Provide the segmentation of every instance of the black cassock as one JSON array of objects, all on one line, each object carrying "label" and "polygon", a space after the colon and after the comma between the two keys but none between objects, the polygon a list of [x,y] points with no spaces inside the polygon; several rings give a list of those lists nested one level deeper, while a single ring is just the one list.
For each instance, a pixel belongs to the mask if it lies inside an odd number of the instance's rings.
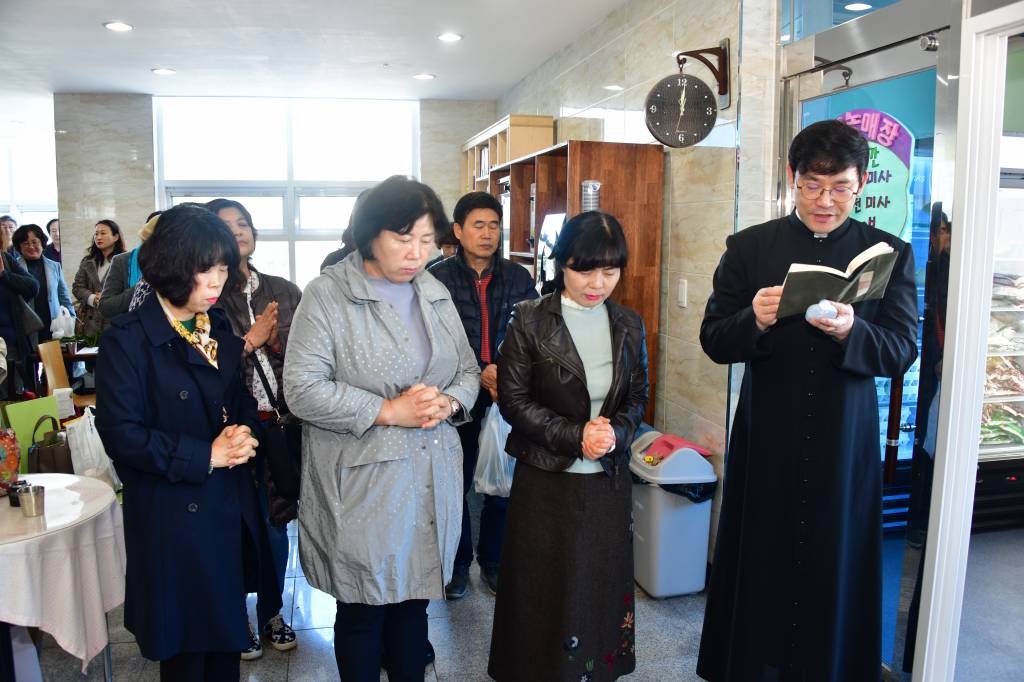
[{"label": "black cassock", "polygon": [[[726,460],[724,493],[697,673],[711,681],[800,680],[810,682],[879,680],[881,657],[881,478],[879,416],[874,377],[900,377],[916,359],[917,308],[912,249],[907,242],[851,219],[821,240],[793,214],[731,235],[717,270],[701,329],[701,344],[710,358],[719,363],[747,363]],[[791,263],[820,264],[844,271],[852,257],[880,240],[891,244],[899,254],[884,299],[855,305],[855,324],[843,345],[808,324],[801,315],[784,318],[763,334],[757,328],[751,302],[758,289],[782,284]]]}]

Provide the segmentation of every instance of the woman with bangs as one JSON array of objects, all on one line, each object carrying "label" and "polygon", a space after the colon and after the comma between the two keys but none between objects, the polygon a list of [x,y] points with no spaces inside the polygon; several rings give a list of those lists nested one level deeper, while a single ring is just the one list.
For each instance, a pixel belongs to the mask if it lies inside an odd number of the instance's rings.
[{"label": "woman with bangs", "polygon": [[498,358],[498,404],[511,429],[505,450],[518,460],[508,508],[499,591],[496,601],[488,673],[500,682],[541,680],[570,681],[612,680],[635,669],[635,631],[631,513],[631,479],[628,470],[628,448],[645,411],[648,397],[647,356],[644,326],[639,314],[609,300],[629,259],[623,230],[613,215],[586,211],[565,224],[552,251],[557,267],[554,293],[517,305]]},{"label": "woman with bangs", "polygon": [[165,212],[138,254],[139,268],[153,291],[135,310],[115,318],[103,336],[97,361],[97,429],[124,485],[124,529],[127,554],[125,625],[135,636],[143,657],[160,662],[161,680],[238,680],[240,654],[248,645],[245,597],[270,570],[248,570],[270,554],[248,462],[259,445],[252,435],[258,424],[257,406],[242,380],[243,341],[235,336],[223,312],[213,308],[239,264],[239,251],[232,233],[219,217],[197,205],[180,205]]}]

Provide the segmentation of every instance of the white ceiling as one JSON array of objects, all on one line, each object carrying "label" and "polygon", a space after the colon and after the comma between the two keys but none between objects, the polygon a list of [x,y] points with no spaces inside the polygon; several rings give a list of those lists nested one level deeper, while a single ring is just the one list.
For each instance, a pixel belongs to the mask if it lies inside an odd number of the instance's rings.
[{"label": "white ceiling", "polygon": [[[0,0],[0,92],[112,92],[189,95],[430,99],[494,99],[567,44],[624,3],[619,0],[230,0]],[[104,21],[121,20],[136,26],[131,33],[115,34],[103,28]],[[435,35],[447,31],[464,34],[464,41],[443,45]],[[162,78],[151,73],[153,67],[173,67],[179,74]],[[438,74],[435,81],[419,82],[410,77],[420,71]]]}]

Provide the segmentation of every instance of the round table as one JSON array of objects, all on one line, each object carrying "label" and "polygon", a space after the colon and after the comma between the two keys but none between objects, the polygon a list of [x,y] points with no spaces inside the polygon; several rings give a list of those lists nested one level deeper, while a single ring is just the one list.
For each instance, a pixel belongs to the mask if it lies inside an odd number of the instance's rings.
[{"label": "round table", "polygon": [[0,601],[0,622],[38,628],[52,635],[60,647],[82,661],[82,673],[86,672],[89,661],[108,646],[106,613],[124,602],[126,560],[122,511],[111,488],[101,481],[67,474],[27,474],[25,480],[45,488],[45,515],[32,518],[25,517],[20,508],[11,507],[6,499],[0,498],[0,562],[6,589]]}]

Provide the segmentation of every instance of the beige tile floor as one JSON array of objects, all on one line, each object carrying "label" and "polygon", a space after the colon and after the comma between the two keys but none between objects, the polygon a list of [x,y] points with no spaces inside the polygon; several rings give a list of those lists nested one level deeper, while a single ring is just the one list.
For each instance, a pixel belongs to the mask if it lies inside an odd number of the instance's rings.
[{"label": "beige tile floor", "polygon": [[[293,536],[286,578],[283,614],[297,632],[298,647],[290,652],[279,652],[267,647],[261,660],[241,663],[242,680],[253,682],[302,681],[329,681],[338,679],[333,650],[333,629],[335,602],[330,596],[309,586],[298,563],[297,538]],[[651,600],[637,588],[637,647],[638,669],[627,679],[639,682],[684,682],[698,679],[694,672],[704,606],[703,594],[664,600]],[[425,672],[426,682],[471,682],[488,680],[486,669],[494,600],[483,585],[474,565],[469,593],[463,599],[453,602],[431,602],[428,608],[430,638],[438,658]],[[109,615],[110,623],[114,679],[141,682],[159,679],[159,665],[141,657],[131,634],[124,629],[119,607]],[[102,658],[98,657],[91,663],[88,675],[81,675],[78,661],[57,647],[52,638],[46,637],[41,657],[45,682],[103,680]],[[254,596],[249,597],[250,618],[255,614]]]}]

